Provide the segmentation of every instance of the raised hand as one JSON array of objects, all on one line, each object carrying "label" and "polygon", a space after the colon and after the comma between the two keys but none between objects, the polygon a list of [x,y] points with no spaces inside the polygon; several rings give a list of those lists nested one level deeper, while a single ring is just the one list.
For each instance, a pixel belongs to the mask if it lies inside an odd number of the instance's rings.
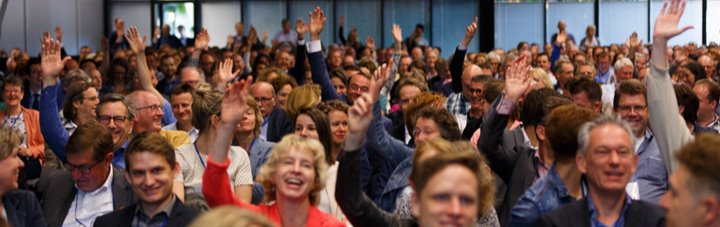
[{"label": "raised hand", "polygon": [[373,40],[372,36],[368,35],[366,39],[366,45],[371,51],[375,51],[376,49],[376,47],[374,39]]},{"label": "raised hand", "polygon": [[388,65],[389,64],[384,64],[376,69],[371,79],[370,84],[369,92],[373,100],[375,101],[379,100],[380,96],[380,90],[384,87],[386,82],[389,80],[392,70],[392,64]]},{"label": "raised hand", "polygon": [[373,109],[373,100],[370,94],[365,93],[356,99],[353,105],[348,110],[348,133],[345,139],[343,148],[348,151],[359,150],[362,146],[364,137],[372,121],[373,115],[372,111]]},{"label": "raised hand", "polygon": [[303,40],[304,38],[305,33],[308,31],[308,27],[304,24],[304,22],[302,18],[299,18],[296,20],[296,24],[295,29],[297,34],[298,40]]},{"label": "raised hand", "polygon": [[402,32],[401,27],[397,24],[393,24],[392,27],[392,36],[395,43],[401,43],[402,41]]},{"label": "raised hand", "polygon": [[65,63],[71,59],[69,56],[61,59],[61,51],[62,43],[50,37],[46,37],[42,42],[41,49],[41,65],[43,77],[44,86],[56,85],[56,79],[64,67]]},{"label": "raised hand", "polygon": [[209,35],[208,34],[207,29],[203,28],[201,32],[196,35],[194,47],[195,47],[195,50],[204,50],[208,46],[210,39]]},{"label": "raised hand", "polygon": [[109,50],[110,46],[108,38],[106,36],[102,36],[101,41],[101,49],[104,51]]},{"label": "raised hand", "polygon": [[261,42],[264,43],[266,42],[269,37],[269,34],[266,32],[262,32],[261,35],[262,35],[262,39]]},{"label": "raised hand", "polygon": [[320,39],[320,34],[322,31],[325,25],[326,19],[324,12],[319,8],[321,7],[316,7],[316,8],[312,13],[311,11],[309,15],[310,21],[309,28],[311,37],[311,41],[318,40]]},{"label": "raised hand", "polygon": [[249,90],[253,79],[251,75],[247,80],[241,80],[231,85],[226,91],[222,100],[221,113],[220,119],[223,124],[229,125],[234,127],[243,117],[248,108],[246,100],[246,97],[248,97]]},{"label": "raised hand", "polygon": [[234,79],[235,77],[239,72],[240,71],[238,71],[234,73],[232,72],[233,64],[233,60],[229,58],[219,63],[218,77],[220,81],[219,86],[225,86],[226,83]]},{"label": "raised hand", "polygon": [[134,53],[137,54],[144,53],[146,47],[145,45],[147,38],[147,36],[141,37],[140,33],[137,28],[136,26],[130,26],[128,29],[127,34],[126,32],[125,37]]},{"label": "raised hand", "polygon": [[520,98],[531,86],[531,77],[529,72],[531,68],[525,59],[526,57],[523,55],[514,61],[508,69],[505,75],[505,93],[506,97],[513,101],[517,103]]},{"label": "raised hand", "polygon": [[655,40],[660,39],[665,41],[686,31],[693,28],[693,26],[686,26],[678,29],[678,24],[681,17],[684,12],[686,4],[686,0],[674,0],[670,3],[666,0],[663,5],[662,9],[660,13],[656,18],[654,27],[653,32],[653,36]]},{"label": "raised hand", "polygon": [[465,35],[462,41],[463,46],[467,47],[475,35],[477,31],[478,18],[476,17],[475,17],[473,22],[469,25],[467,27],[465,33]]}]

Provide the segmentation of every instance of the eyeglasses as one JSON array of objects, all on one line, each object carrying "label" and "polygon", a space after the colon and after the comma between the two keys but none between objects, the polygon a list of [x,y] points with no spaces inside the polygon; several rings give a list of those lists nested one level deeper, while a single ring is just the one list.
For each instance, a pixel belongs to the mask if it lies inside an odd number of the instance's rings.
[{"label": "eyeglasses", "polygon": [[359,91],[364,93],[369,91],[369,87],[365,86],[359,86],[352,84],[349,88],[349,90],[355,91]]},{"label": "eyeglasses", "polygon": [[82,174],[88,174],[92,168],[93,169],[96,166],[102,162],[97,162],[93,164],[78,165],[74,165],[69,163],[66,163],[64,164],[65,168],[71,172],[75,171],[76,170],[80,172]]},{"label": "eyeglasses", "polygon": [[148,109],[153,112],[160,110],[161,106],[156,104],[152,104],[154,105],[145,106],[145,107],[136,108],[136,110],[139,110]]},{"label": "eyeglasses", "polygon": [[272,97],[268,98],[260,97],[256,97],[254,98],[256,102],[260,103],[264,103],[272,101],[273,99]]},{"label": "eyeglasses", "polygon": [[102,124],[108,124],[112,121],[114,121],[117,125],[117,123],[121,123],[125,122],[126,119],[129,119],[125,116],[113,116],[101,115],[99,116],[98,117],[98,121]]},{"label": "eyeglasses", "polygon": [[621,112],[630,112],[634,110],[636,112],[646,111],[647,106],[643,105],[619,105],[618,108]]}]

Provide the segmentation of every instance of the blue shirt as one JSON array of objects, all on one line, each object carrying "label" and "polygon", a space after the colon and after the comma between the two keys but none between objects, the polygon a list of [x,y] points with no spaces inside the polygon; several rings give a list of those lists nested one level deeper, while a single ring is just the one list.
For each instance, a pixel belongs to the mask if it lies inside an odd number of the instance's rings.
[{"label": "blue shirt", "polygon": [[161,122],[163,126],[175,123],[176,121],[172,111],[172,107],[169,101],[165,100],[163,108],[163,117],[161,121]]},{"label": "blue shirt", "polygon": [[124,169],[126,168],[126,164],[124,159],[125,153],[127,146],[128,145],[130,140],[129,139],[125,141],[125,142],[121,147],[114,151],[114,156],[112,162],[112,164],[119,168]]},{"label": "blue shirt", "polygon": [[612,66],[608,69],[608,71],[604,73],[598,70],[598,73],[595,78],[596,79],[594,80],[600,84],[605,84],[612,83],[615,81],[610,81],[610,79],[614,73],[614,70]]},{"label": "blue shirt", "polygon": [[645,135],[639,147],[636,152],[638,156],[638,162],[636,171],[631,180],[631,183],[637,183],[640,200],[657,204],[661,198],[668,189],[668,176],[663,159],[656,140],[650,130],[646,130]]},{"label": "blue shirt", "polygon": [[[598,212],[592,200],[591,196],[588,196],[587,199],[588,206],[588,210],[590,218],[591,226],[594,227],[609,227],[598,220],[599,213]],[[625,201],[623,205],[622,209],[618,218],[611,227],[624,227],[624,221],[626,212],[627,214],[627,209],[632,202],[632,201],[628,195],[625,196]]]},{"label": "blue shirt", "polygon": [[534,226],[540,216],[553,210],[559,208],[576,200],[569,192],[562,181],[557,171],[556,165],[553,164],[548,173],[533,184],[519,199],[511,211],[511,216],[509,220],[508,226]]}]

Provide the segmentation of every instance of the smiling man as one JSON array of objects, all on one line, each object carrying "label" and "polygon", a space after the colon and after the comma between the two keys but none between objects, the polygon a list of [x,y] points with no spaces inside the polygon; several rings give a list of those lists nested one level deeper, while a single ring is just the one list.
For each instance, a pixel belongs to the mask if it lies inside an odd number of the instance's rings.
[{"label": "smiling man", "polygon": [[157,133],[151,132],[146,132],[138,135],[131,141],[124,157],[127,167],[123,175],[140,199],[138,203],[99,217],[94,226],[186,226],[198,215],[197,211],[183,204],[173,192],[173,180],[180,170],[176,160],[173,147]]},{"label": "smiling man", "polygon": [[113,143],[112,136],[109,130],[94,121],[90,121],[79,126],[67,142],[67,156],[66,171],[49,168],[44,169],[38,183],[38,191],[44,214],[49,226],[91,226],[97,217],[129,205],[135,201],[136,197],[123,177],[122,172],[112,166],[113,154]]},{"label": "smiling man", "polygon": [[581,173],[585,175],[587,182],[587,193],[586,198],[569,204],[542,216],[539,222],[539,226],[596,226],[665,226],[664,212],[658,207],[640,200],[632,200],[625,190],[628,183],[632,178],[637,166],[638,156],[634,153],[633,140],[633,132],[629,124],[618,117],[602,116],[583,125],[578,136],[580,148],[576,157],[576,164]]}]

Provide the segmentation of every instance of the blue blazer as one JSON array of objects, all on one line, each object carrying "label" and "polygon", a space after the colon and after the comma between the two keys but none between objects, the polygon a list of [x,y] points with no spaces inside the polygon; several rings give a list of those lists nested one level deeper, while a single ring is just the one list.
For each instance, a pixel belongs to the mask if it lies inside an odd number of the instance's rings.
[{"label": "blue blazer", "polygon": [[12,226],[47,226],[44,216],[37,199],[32,192],[25,190],[15,190],[17,191],[12,191],[3,196],[3,202],[5,210],[7,214],[7,222]]}]

